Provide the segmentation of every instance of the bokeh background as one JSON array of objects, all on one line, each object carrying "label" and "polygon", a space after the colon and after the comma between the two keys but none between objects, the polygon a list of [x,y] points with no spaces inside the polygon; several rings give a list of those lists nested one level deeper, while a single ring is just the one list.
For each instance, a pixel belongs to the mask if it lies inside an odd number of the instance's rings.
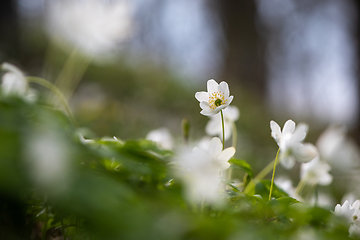
[{"label": "bokeh background", "polygon": [[[238,107],[241,113],[237,125],[239,133],[237,157],[248,161],[258,173],[276,154],[276,144],[270,136],[269,120],[275,120],[281,125],[290,118],[297,122],[305,122],[311,125],[307,141],[314,143],[322,131],[331,124],[345,125],[351,138],[360,143],[360,128],[359,21],[360,3],[356,0],[259,0],[255,1],[187,0],[168,1],[162,0],[141,0],[123,1],[107,0],[91,1],[1,0],[0,5],[0,62],[9,62],[21,68],[27,75],[42,77],[56,84],[59,79],[68,79],[70,86],[63,88],[79,126],[86,138],[98,138],[104,136],[115,136],[124,140],[144,138],[149,131],[163,126],[169,128],[174,138],[181,140],[181,119],[188,118],[191,124],[191,139],[195,141],[205,135],[205,128],[208,118],[199,114],[200,109],[194,95],[196,91],[205,90],[207,79],[225,80],[229,83],[231,94],[235,97],[232,104]],[[337,182],[339,187],[333,191],[343,191],[341,179]],[[297,165],[291,173],[300,171]]]}]

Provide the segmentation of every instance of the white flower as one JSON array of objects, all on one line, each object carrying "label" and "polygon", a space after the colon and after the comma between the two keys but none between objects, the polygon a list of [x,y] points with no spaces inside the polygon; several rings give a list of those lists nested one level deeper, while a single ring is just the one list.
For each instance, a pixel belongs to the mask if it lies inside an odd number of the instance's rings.
[{"label": "white flower", "polygon": [[25,76],[20,69],[13,65],[5,62],[1,65],[1,69],[8,71],[3,75],[2,80],[1,89],[3,94],[7,96],[14,95],[21,97],[28,102],[33,102],[36,100],[37,96],[36,92],[32,89],[29,88],[28,83]]},{"label": "white flower", "polygon": [[205,150],[196,147],[190,152],[185,150],[177,159],[180,168],[179,175],[185,183],[187,196],[191,201],[195,201],[203,199],[211,203],[220,203],[221,199],[219,193],[217,192],[220,179],[220,172],[225,170],[231,166],[228,161],[235,153],[235,148],[232,147],[222,150],[222,144],[220,139],[216,137],[213,137]]},{"label": "white flower", "polygon": [[292,182],[289,178],[283,177],[279,177],[274,180],[274,181],[276,185],[282,189],[291,197],[296,199],[300,201],[301,200],[300,197],[295,194],[295,188],[293,186]]},{"label": "white flower", "polygon": [[219,84],[218,84],[215,80],[211,79],[207,81],[207,92],[201,91],[203,92],[196,92],[195,97],[200,103],[200,107],[202,108],[201,114],[206,115],[204,116],[214,115],[220,112],[220,110],[224,109],[230,104],[233,99],[233,96],[229,96],[230,94],[228,84],[224,81]]},{"label": "white flower", "polygon": [[280,127],[274,120],[270,121],[271,135],[277,143],[280,149],[280,157],[281,163],[284,167],[289,169],[294,166],[296,160],[300,162],[308,162],[316,157],[318,154],[316,147],[312,144],[308,143],[302,143],[307,133],[308,127],[306,124],[301,123],[296,127],[295,121],[289,120],[285,123],[282,132]]},{"label": "white flower", "polygon": [[[223,110],[224,120],[225,140],[227,140],[231,137],[232,131],[232,124],[234,124],[234,122],[238,120],[240,114],[238,108],[234,106],[228,106],[227,108]],[[218,136],[222,139],[222,122],[221,115],[219,112],[218,114],[210,116],[210,120],[206,126],[205,130],[208,135],[213,136]]]},{"label": "white flower", "polygon": [[315,157],[315,159],[307,163],[303,163],[301,164],[300,173],[300,177],[306,179],[306,183],[312,185],[329,185],[332,181],[333,177],[332,176],[329,172],[331,170],[331,166],[325,162],[321,161],[319,157]]},{"label": "white flower", "polygon": [[29,176],[35,185],[53,194],[57,194],[63,192],[67,188],[71,175],[71,163],[70,156],[71,147],[61,133],[54,130],[39,128],[41,129],[36,128],[29,132],[25,137],[25,144],[24,157]]},{"label": "white flower", "polygon": [[346,137],[346,131],[345,127],[341,126],[330,126],[321,134],[316,143],[317,148],[319,149],[319,153],[322,159],[326,161],[336,169],[342,170],[348,172],[349,170],[358,168],[360,165],[360,152],[358,148],[354,142],[350,139]]},{"label": "white flower", "polygon": [[25,94],[28,88],[28,84],[26,79],[24,75],[21,71],[20,69],[13,65],[8,63],[3,63],[0,67],[4,70],[8,72],[3,75],[2,82],[2,92],[6,95],[17,95],[21,96]]},{"label": "white flower", "polygon": [[150,140],[156,143],[157,143],[158,146],[163,149],[172,150],[173,148],[173,139],[168,129],[166,128],[158,128],[160,129],[153,130],[148,133],[146,137],[146,139]]},{"label": "white flower", "polygon": [[78,0],[66,0],[64,1],[55,1],[49,2],[46,14],[47,29],[50,35],[59,41],[60,40],[71,44],[75,47],[92,56],[97,56],[100,54],[109,54],[114,50],[126,39],[131,35],[132,29],[132,20],[129,6],[130,2],[124,0],[107,2],[100,0],[88,0],[84,1]]},{"label": "white flower", "polygon": [[356,235],[360,235],[360,201],[356,200],[351,206],[348,200],[347,200],[342,204],[344,205],[337,204],[335,208],[335,214],[339,216],[343,216],[344,218],[348,220],[348,222],[350,225],[349,229],[349,233],[351,236]]}]

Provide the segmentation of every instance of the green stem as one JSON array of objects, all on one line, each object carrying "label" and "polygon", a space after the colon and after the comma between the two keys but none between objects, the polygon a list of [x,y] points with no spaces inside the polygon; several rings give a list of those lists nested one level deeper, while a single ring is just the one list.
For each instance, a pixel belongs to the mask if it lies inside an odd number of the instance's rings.
[{"label": "green stem", "polygon": [[223,112],[221,109],[220,114],[221,112],[222,126],[222,138],[223,148],[222,148],[224,151],[225,137],[224,122],[224,120]]},{"label": "green stem", "polygon": [[[275,159],[267,165],[258,175],[253,178],[244,190],[243,192],[247,194],[248,193],[255,187],[255,182],[257,182],[261,180],[269,173],[270,173],[273,168],[273,166],[275,163]],[[279,164],[280,161],[278,161],[277,160],[276,165]]]},{"label": "green stem", "polygon": [[66,113],[70,118],[70,119],[73,123],[75,126],[74,122],[75,123],[73,115],[67,102],[65,98],[61,92],[55,85],[44,79],[38,77],[30,76],[26,78],[29,83],[36,83],[45,87],[52,91],[58,98],[64,107]]},{"label": "green stem", "polygon": [[295,196],[299,196],[300,193],[306,184],[307,182],[307,178],[305,177],[301,179],[297,186],[295,190]]},{"label": "green stem", "polygon": [[42,240],[46,240],[47,227],[48,219],[48,214],[47,199],[45,195],[44,200],[45,206],[45,210],[44,215],[45,213],[45,218],[42,230]]},{"label": "green stem", "polygon": [[67,238],[66,234],[66,230],[64,226],[63,220],[61,220],[61,227],[63,235],[63,239],[66,240]]},{"label": "green stem", "polygon": [[279,153],[280,151],[280,147],[277,152],[274,165],[272,177],[269,196],[269,202],[271,199],[271,197],[273,189],[274,179],[276,167]]},{"label": "green stem", "polygon": [[[64,93],[65,99],[69,100],[75,90],[86,70],[90,62],[90,60],[80,54],[76,48],[70,54],[64,65],[64,66],[54,84]],[[54,103],[54,98],[50,101]]]},{"label": "green stem", "polygon": [[232,140],[232,145],[236,150],[237,144],[237,128],[235,123],[233,121],[232,123],[232,137],[233,135]]},{"label": "green stem", "polygon": [[[237,130],[236,125],[233,121],[232,124],[232,145],[236,150],[237,142]],[[232,175],[232,169],[230,166],[228,173],[228,179],[230,182]]]}]

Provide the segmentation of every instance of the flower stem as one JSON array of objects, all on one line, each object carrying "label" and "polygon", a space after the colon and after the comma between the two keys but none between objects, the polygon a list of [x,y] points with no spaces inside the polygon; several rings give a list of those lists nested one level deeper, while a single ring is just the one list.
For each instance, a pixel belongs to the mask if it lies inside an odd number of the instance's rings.
[{"label": "flower stem", "polygon": [[[54,84],[63,92],[65,99],[69,100],[75,90],[86,70],[89,65],[91,60],[84,56],[79,53],[78,49],[73,49],[65,63],[64,66]],[[56,105],[55,98],[50,100]]]},{"label": "flower stem", "polygon": [[[254,177],[246,187],[243,192],[245,193],[249,193],[255,186],[255,182],[257,182],[261,180],[273,169],[273,165],[275,164],[275,159],[267,165],[257,176]],[[280,163],[277,160],[276,165]]]},{"label": "flower stem", "polygon": [[36,83],[43,86],[44,87],[48,88],[50,90],[57,96],[64,107],[66,113],[69,117],[73,124],[75,125],[75,121],[73,115],[67,102],[64,96],[61,92],[55,85],[48,81],[38,77],[30,76],[26,78],[29,83]]},{"label": "flower stem", "polygon": [[[233,121],[232,124],[232,145],[236,150],[237,142],[237,130],[236,125]],[[228,178],[229,182],[231,180],[232,172],[232,168],[230,167],[228,171]]]},{"label": "flower stem", "polygon": [[271,199],[272,191],[273,189],[274,179],[276,167],[279,153],[280,151],[280,147],[277,152],[274,165],[272,177],[269,196],[269,202]]},{"label": "flower stem", "polygon": [[300,193],[306,184],[307,182],[307,178],[305,177],[301,179],[297,186],[295,190],[295,196],[299,196]]},{"label": "flower stem", "polygon": [[224,122],[224,120],[223,112],[221,109],[220,114],[221,112],[222,126],[222,138],[223,148],[222,148],[224,151],[225,137]]}]

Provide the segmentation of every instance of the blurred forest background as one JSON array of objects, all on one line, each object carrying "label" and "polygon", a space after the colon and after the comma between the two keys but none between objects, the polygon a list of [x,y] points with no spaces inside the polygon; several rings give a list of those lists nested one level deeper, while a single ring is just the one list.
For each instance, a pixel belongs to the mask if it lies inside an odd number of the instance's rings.
[{"label": "blurred forest background", "polygon": [[[358,0],[259,0],[255,1],[187,0],[170,1],[160,0],[133,0],[127,2],[131,23],[129,33],[122,41],[118,41],[110,56],[97,52],[90,57],[86,54],[74,60],[73,73],[84,72],[74,94],[69,96],[69,101],[79,127],[86,129],[83,134],[88,138],[115,136],[121,139],[143,139],[150,130],[164,126],[168,128],[176,139],[181,139],[180,123],[184,117],[191,121],[191,138],[195,140],[203,136],[207,118],[199,114],[200,109],[194,96],[195,92],[205,90],[207,80],[213,78],[219,82],[223,80],[228,82],[234,99],[232,104],[240,108],[241,116],[237,123],[239,134],[237,156],[250,162],[256,172],[264,167],[264,162],[270,162],[276,152],[276,146],[270,136],[269,121],[273,119],[281,125],[290,118],[297,122],[307,122],[310,126],[308,141],[314,143],[321,132],[330,124],[345,124],[353,138],[360,144],[360,83],[359,64],[360,48],[359,21],[360,4]],[[68,35],[77,34],[83,27],[67,21],[68,11],[52,1],[40,0],[1,0],[0,5],[0,62],[8,62],[17,66],[30,76],[39,76],[55,83],[72,52],[57,39],[57,34],[65,30],[57,27],[64,25]],[[91,22],[95,16],[85,9],[78,14]],[[103,0],[104,4],[110,5],[117,1]],[[120,22],[109,22],[108,26],[119,24]],[[65,4],[76,1],[61,1]],[[82,5],[89,1],[79,1]],[[61,18],[65,23],[58,23]]]}]

